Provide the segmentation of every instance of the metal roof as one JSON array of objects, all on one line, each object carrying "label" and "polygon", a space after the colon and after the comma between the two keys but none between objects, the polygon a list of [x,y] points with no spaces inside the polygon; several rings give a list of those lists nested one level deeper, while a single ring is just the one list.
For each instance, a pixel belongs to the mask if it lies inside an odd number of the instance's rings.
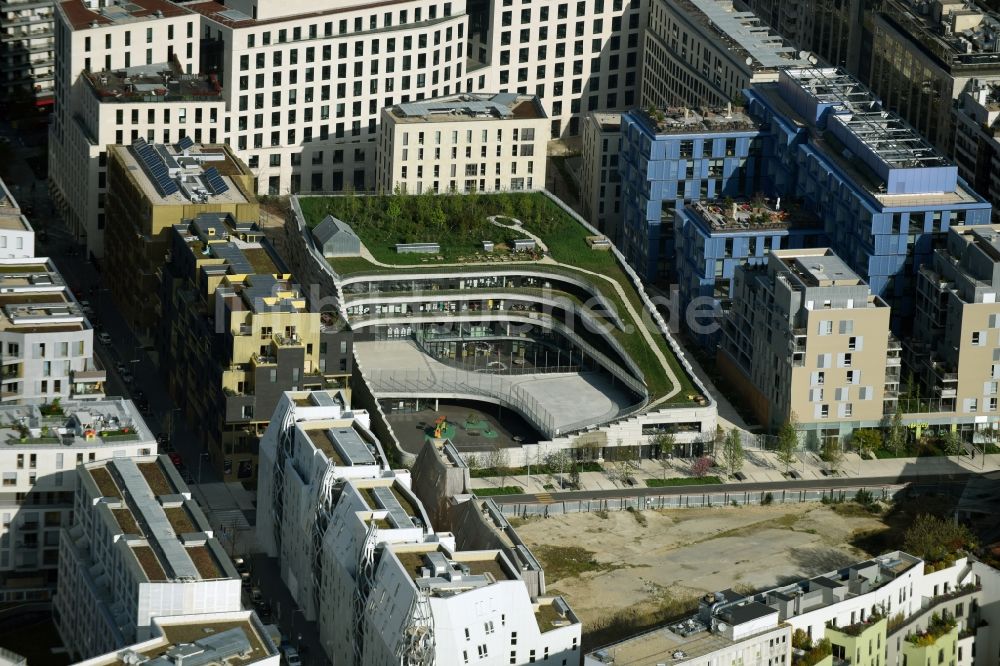
[{"label": "metal roof", "polygon": [[327,432],[329,438],[343,459],[351,466],[368,465],[376,465],[376,460],[365,442],[352,427],[341,427],[339,428],[330,428]]},{"label": "metal roof", "polygon": [[387,510],[389,521],[394,524],[396,528],[400,529],[413,527],[413,523],[410,518],[394,495],[390,487],[384,486],[372,487],[372,491],[377,501],[381,508]]}]

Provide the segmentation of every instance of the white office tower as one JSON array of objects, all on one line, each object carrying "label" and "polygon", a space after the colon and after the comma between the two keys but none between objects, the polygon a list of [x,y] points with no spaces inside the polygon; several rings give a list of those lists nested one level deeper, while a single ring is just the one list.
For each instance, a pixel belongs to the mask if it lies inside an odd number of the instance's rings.
[{"label": "white office tower", "polygon": [[321,645],[332,663],[379,664],[459,664],[471,661],[484,665],[577,663],[581,630],[579,621],[560,598],[531,598],[519,571],[500,550],[459,551],[453,534],[433,532],[423,507],[410,488],[409,473],[389,471],[379,443],[369,430],[369,414],[349,411],[341,392],[288,392],[282,397],[261,443],[258,491],[258,541],[269,555],[279,557],[282,578],[308,619],[318,621]]},{"label": "white office tower", "polygon": [[218,143],[225,139],[220,126],[225,107],[217,78],[199,76],[199,15],[164,0],[138,0],[116,3],[93,0],[65,0],[55,5],[55,36],[56,48],[55,107],[49,135],[49,164],[50,184],[55,200],[75,237],[95,257],[103,256],[107,144],[130,144],[139,138],[158,143],[173,143],[188,135],[197,143]]},{"label": "white office tower", "polygon": [[366,191],[374,188],[376,129],[382,107],[460,92],[466,70],[467,19],[464,0],[431,3],[420,0],[375,4],[362,0],[316,2],[309,0],[238,0],[225,3],[199,2],[186,5],[203,16],[202,36],[206,50],[205,71],[219,74],[228,111],[225,127],[228,142],[257,175],[259,194],[286,194],[292,192]]},{"label": "white office tower", "polygon": [[507,92],[537,95],[543,102],[551,123],[551,136],[555,139],[579,136],[582,119],[589,111],[630,108],[637,104],[643,57],[642,31],[645,27],[649,3],[640,0],[535,0],[528,2],[510,0],[470,0],[469,5],[471,40],[469,57],[476,62],[466,82],[466,90]]},{"label": "white office tower", "polygon": [[241,607],[241,579],[173,465],[166,456],[122,457],[80,465],[74,505],[74,525],[60,536],[59,579],[52,615],[62,640],[74,658],[89,658],[156,636],[151,626],[153,617],[240,611]]}]

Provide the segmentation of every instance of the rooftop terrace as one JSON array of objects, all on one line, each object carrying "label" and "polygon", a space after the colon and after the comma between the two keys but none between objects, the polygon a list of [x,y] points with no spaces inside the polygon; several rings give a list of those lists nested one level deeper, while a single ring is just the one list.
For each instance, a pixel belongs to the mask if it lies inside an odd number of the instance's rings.
[{"label": "rooftop terrace", "polygon": [[150,144],[139,137],[130,147],[117,149],[117,153],[146,196],[153,205],[221,204],[245,204],[250,202],[230,176],[245,172],[225,147],[196,144],[186,137],[176,144]]},{"label": "rooftop terrace", "polygon": [[9,446],[26,447],[45,446],[82,447],[119,446],[124,442],[152,442],[154,438],[132,402],[124,400],[108,400],[80,402],[61,400],[59,406],[15,405],[0,405],[0,442]]},{"label": "rooftop terrace", "polygon": [[777,253],[783,263],[791,274],[806,287],[851,286],[865,285],[866,283],[838,256],[831,249],[822,254],[811,252],[786,251]]},{"label": "rooftop terrace", "polygon": [[260,624],[250,610],[236,613],[213,614],[200,616],[157,617],[153,620],[160,635],[152,639],[85,662],[86,666],[121,666],[138,663],[137,658],[159,666],[180,666],[184,664],[202,665],[224,663],[232,666],[253,664],[274,655],[275,651],[262,636]]},{"label": "rooftop terrace", "polygon": [[117,25],[191,14],[188,10],[165,0],[130,0],[126,3],[117,4],[91,9],[84,0],[65,0],[57,4],[66,16],[72,29],[78,30],[111,25]]},{"label": "rooftop terrace", "polygon": [[172,62],[140,66],[108,71],[84,71],[83,76],[97,97],[103,102],[115,103],[194,101],[222,101],[222,88],[215,74],[205,75],[187,74],[176,60]]},{"label": "rooftop terrace", "polygon": [[458,551],[450,554],[445,548],[427,549],[408,549],[404,548],[393,548],[393,552],[399,560],[404,569],[419,588],[429,591],[433,595],[452,595],[468,589],[483,587],[500,581],[519,580],[504,556],[498,551]]},{"label": "rooftop terrace", "polygon": [[821,222],[816,216],[789,200],[785,200],[784,208],[781,208],[781,198],[774,200],[761,198],[753,200],[736,200],[724,202],[720,200],[696,201],[686,206],[699,216],[712,232],[738,232],[780,230],[802,227],[821,227]]},{"label": "rooftop terrace", "polygon": [[759,130],[759,124],[743,112],[743,107],[731,107],[725,108],[705,108],[669,107],[662,109],[652,108],[635,112],[651,130],[658,134],[688,134],[718,132],[751,131]]},{"label": "rooftop terrace", "polygon": [[24,217],[17,202],[2,179],[0,179],[0,229],[15,230],[31,230],[30,225]]},{"label": "rooftop terrace", "polygon": [[389,108],[387,113],[399,123],[442,122],[462,122],[492,120],[521,119],[537,119],[547,117],[537,96],[511,93],[488,94],[480,93],[463,93],[455,95],[427,100],[400,104]]}]

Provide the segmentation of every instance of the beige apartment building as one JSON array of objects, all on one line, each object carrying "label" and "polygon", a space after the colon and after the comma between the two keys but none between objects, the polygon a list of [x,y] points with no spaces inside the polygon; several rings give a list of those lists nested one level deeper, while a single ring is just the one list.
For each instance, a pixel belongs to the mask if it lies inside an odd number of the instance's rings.
[{"label": "beige apartment building", "polygon": [[619,168],[619,158],[621,134],[621,113],[591,112],[584,119],[582,135],[581,192],[584,218],[615,242],[619,242],[621,230],[621,176]]},{"label": "beige apartment building", "polygon": [[738,266],[734,282],[733,304],[724,323],[724,333],[719,354],[720,367],[736,391],[747,397],[760,422],[774,430],[793,418],[802,430],[813,431],[821,438],[845,435],[857,427],[880,424],[885,413],[894,411],[900,364],[898,344],[889,337],[890,307],[879,297],[872,294],[868,285],[829,248],[797,250],[779,250],[771,252],[765,267]]},{"label": "beige apartment building", "polygon": [[376,188],[383,192],[400,191],[413,194],[447,192],[465,193],[533,190],[544,187],[546,146],[549,139],[549,121],[539,98],[534,95],[465,93],[423,101],[400,104],[383,109],[377,146]]},{"label": "beige apartment building", "polygon": [[949,231],[946,247],[935,251],[932,264],[922,268],[917,283],[916,312],[913,338],[906,348],[908,365],[921,387],[921,411],[932,412],[939,417],[957,417],[958,422],[992,424],[997,422],[1000,379],[1000,304],[996,300],[1000,284],[1000,225],[977,225],[968,227],[954,227]]}]

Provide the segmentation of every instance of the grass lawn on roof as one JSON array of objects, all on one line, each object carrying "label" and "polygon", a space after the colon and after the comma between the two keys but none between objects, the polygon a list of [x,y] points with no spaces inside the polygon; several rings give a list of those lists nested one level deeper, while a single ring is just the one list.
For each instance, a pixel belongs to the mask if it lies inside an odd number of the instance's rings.
[{"label": "grass lawn on roof", "polygon": [[[596,285],[627,323],[633,323],[616,290],[608,281],[573,271],[570,266],[600,274],[618,282],[633,308],[641,314],[644,310],[643,302],[612,252],[591,249],[586,240],[591,233],[543,193],[516,193],[464,195],[415,195],[300,197],[299,202],[306,224],[312,229],[329,214],[349,224],[376,260],[404,268],[429,268],[440,263],[456,263],[459,257],[471,258],[482,251],[482,240],[502,241],[528,236],[492,225],[486,218],[497,215],[521,220],[524,229],[539,237],[547,247],[552,258],[567,267],[535,263],[532,268],[555,272],[568,272]],[[653,400],[673,389],[673,384],[661,369],[658,360],[641,335],[614,330],[615,337],[641,369]],[[651,331],[665,358],[681,382],[681,390],[670,403],[688,403],[688,395],[698,393],[659,331]],[[329,260],[333,269],[341,275],[394,272],[357,256]],[[395,249],[396,243],[438,242],[442,250],[437,254],[398,254]],[[444,271],[506,270],[527,264],[499,264],[445,267]]]}]

